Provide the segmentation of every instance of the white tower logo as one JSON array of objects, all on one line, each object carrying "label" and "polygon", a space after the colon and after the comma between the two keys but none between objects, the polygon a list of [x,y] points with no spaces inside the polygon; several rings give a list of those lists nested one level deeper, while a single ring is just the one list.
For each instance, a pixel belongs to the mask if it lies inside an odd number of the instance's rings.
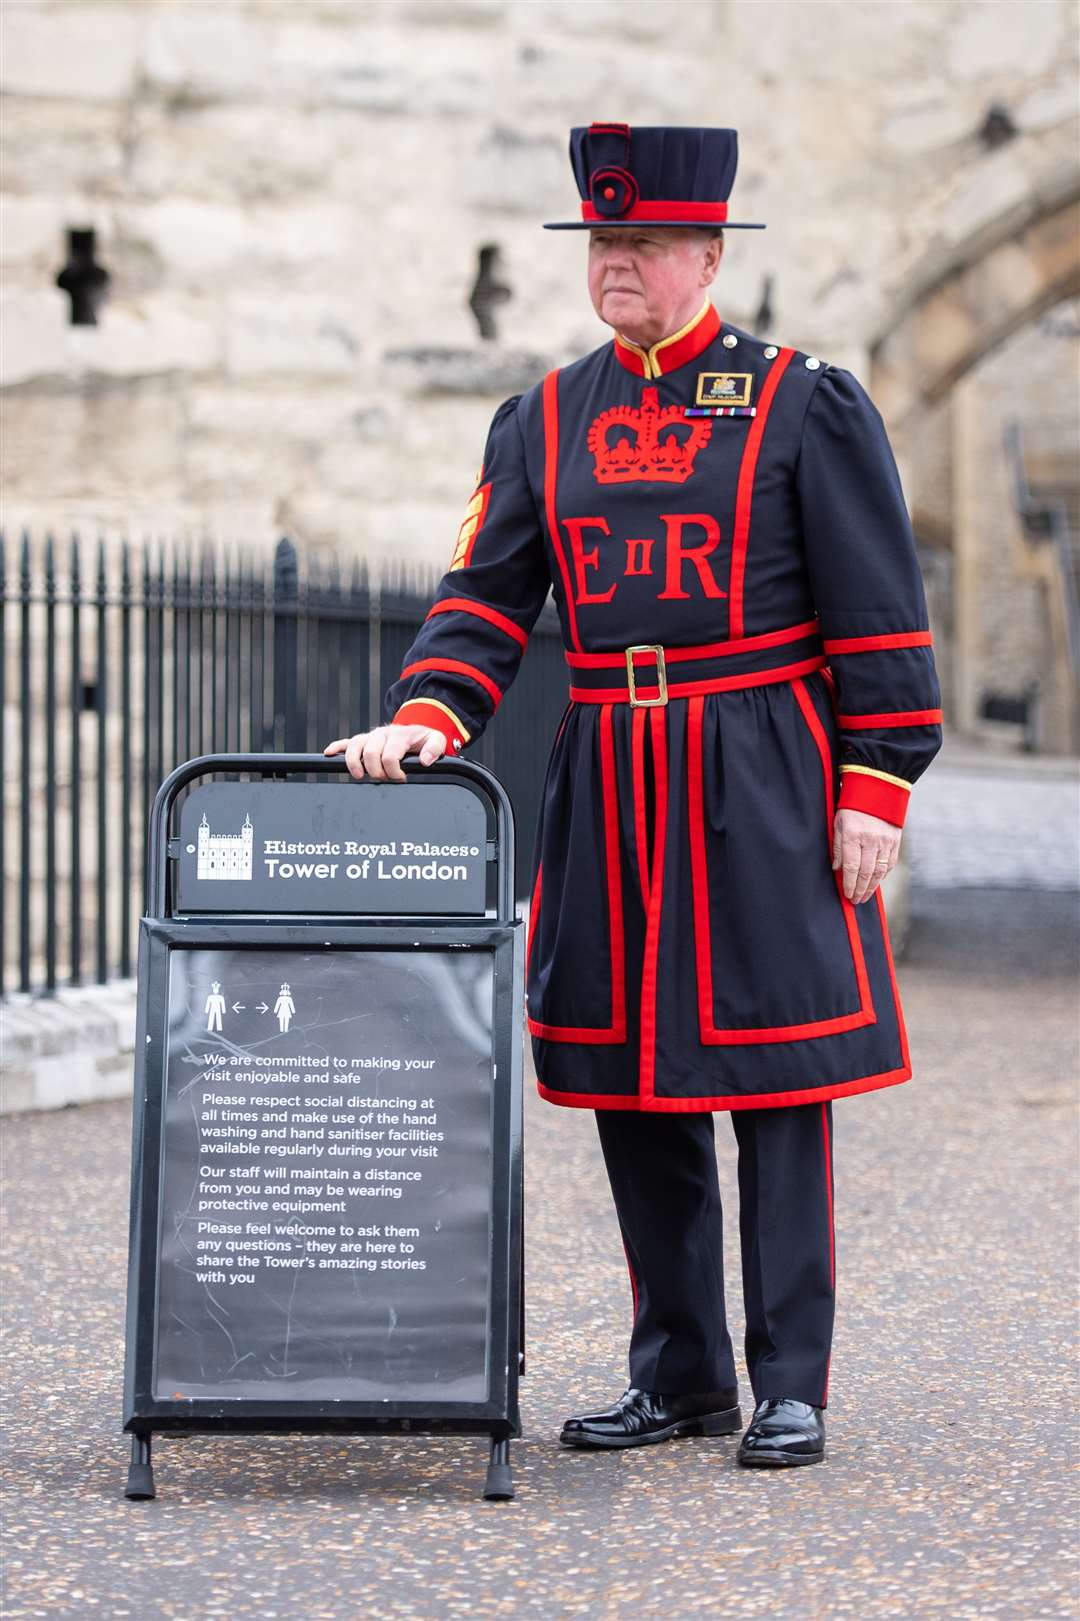
[{"label": "white tower logo", "polygon": [[207,816],[204,811],[198,830],[197,857],[197,880],[250,880],[252,876],[253,850],[253,830],[250,815],[246,815],[241,831],[236,834],[215,834],[211,832]]}]

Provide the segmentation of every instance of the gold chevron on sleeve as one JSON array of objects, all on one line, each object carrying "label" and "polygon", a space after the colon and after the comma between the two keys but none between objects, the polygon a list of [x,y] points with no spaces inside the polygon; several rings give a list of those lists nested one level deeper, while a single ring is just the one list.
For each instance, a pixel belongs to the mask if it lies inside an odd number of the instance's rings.
[{"label": "gold chevron on sleeve", "polygon": [[468,566],[477,534],[482,527],[487,514],[492,484],[488,483],[476,490],[469,503],[465,516],[458,533],[448,573]]}]

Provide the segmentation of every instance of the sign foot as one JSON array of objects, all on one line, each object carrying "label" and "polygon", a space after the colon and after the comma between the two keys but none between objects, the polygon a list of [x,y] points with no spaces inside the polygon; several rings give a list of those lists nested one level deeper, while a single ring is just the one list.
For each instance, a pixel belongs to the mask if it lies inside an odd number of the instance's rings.
[{"label": "sign foot", "polygon": [[484,1500],[511,1500],[514,1496],[514,1492],[509,1455],[509,1439],[497,1439],[492,1437],[491,1452],[483,1494]]},{"label": "sign foot", "polygon": [[151,1436],[132,1435],[131,1458],[125,1492],[125,1497],[131,1500],[151,1500],[156,1497],[156,1493],[151,1462]]}]

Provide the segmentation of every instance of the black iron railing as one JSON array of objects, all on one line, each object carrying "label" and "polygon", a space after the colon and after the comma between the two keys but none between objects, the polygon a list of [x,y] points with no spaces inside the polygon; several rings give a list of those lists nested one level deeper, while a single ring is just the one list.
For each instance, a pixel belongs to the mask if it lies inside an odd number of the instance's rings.
[{"label": "black iron railing", "polygon": [[[399,674],[403,657],[430,604],[439,571],[399,565],[372,583],[365,563],[300,554],[287,538],[269,556],[173,541],[141,545],[26,536],[13,545],[0,535],[0,775],[3,781],[0,851],[4,877],[0,927],[0,989],[50,993],[60,985],[99,982],[132,974],[137,922],[144,906],[147,819],[158,785],[177,764],[196,755],[222,752],[317,751],[330,739],[378,722],[382,695]],[[518,680],[474,752],[508,787],[518,820],[518,893],[524,892],[546,755],[536,740],[552,738],[566,703],[566,675],[557,623],[550,603],[535,628]]]}]

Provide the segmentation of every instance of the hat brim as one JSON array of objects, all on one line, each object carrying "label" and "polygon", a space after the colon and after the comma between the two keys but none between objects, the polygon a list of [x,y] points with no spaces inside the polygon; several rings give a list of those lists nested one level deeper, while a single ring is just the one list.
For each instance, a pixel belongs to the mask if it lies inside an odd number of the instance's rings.
[{"label": "hat brim", "polygon": [[765,223],[751,222],[726,222],[713,224],[699,220],[680,221],[676,220],[650,221],[643,220],[611,219],[592,221],[545,222],[542,228],[553,230],[587,230],[617,228],[634,228],[647,230],[680,229],[726,230],[733,229],[766,229]]}]

